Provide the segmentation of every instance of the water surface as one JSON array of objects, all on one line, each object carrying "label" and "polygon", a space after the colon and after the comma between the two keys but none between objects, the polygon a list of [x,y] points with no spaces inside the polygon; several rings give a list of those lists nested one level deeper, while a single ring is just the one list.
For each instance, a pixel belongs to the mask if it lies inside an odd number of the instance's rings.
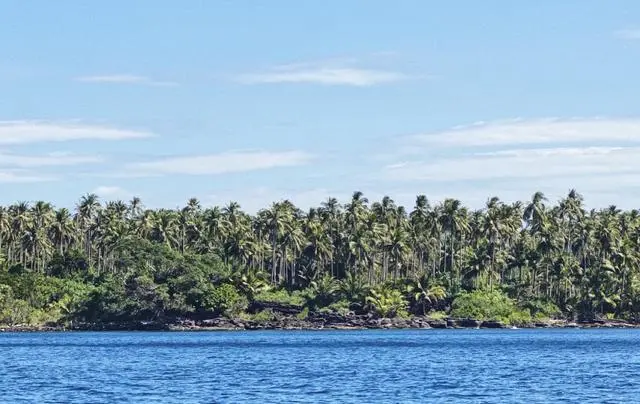
[{"label": "water surface", "polygon": [[311,331],[165,333],[137,332],[0,334],[0,402],[13,403],[319,403],[404,403],[449,402],[461,403],[640,402],[640,330],[569,330],[441,330]]}]

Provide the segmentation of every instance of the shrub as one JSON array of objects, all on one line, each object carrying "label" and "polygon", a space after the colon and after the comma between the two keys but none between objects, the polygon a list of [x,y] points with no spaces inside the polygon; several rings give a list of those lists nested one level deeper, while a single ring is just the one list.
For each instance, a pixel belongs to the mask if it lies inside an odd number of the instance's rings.
[{"label": "shrub", "polygon": [[540,300],[531,300],[522,305],[526,309],[528,309],[532,316],[537,320],[542,320],[546,319],[555,318],[561,316],[561,312],[559,308],[553,303],[548,301]]},{"label": "shrub", "polygon": [[309,287],[303,293],[307,301],[307,305],[313,309],[326,307],[334,303],[337,297],[339,283],[330,276],[326,275],[319,279],[311,282]]},{"label": "shrub", "polygon": [[504,322],[508,324],[519,324],[531,321],[531,317],[528,311],[520,310],[512,299],[498,291],[475,291],[470,293],[463,293],[457,296],[453,301],[451,314],[453,317],[466,318],[471,318],[479,320],[496,320]]},{"label": "shrub", "polygon": [[317,311],[320,313],[335,313],[344,316],[348,315],[351,311],[350,306],[352,305],[348,301],[344,300],[339,301],[334,303],[326,307],[321,308]]},{"label": "shrub", "polygon": [[275,313],[270,309],[266,309],[252,314],[244,312],[240,314],[240,317],[245,320],[251,321],[262,322],[273,321],[277,319]]},{"label": "shrub", "polygon": [[306,306],[301,312],[296,315],[296,318],[300,320],[306,320],[309,314],[309,310]]},{"label": "shrub", "polygon": [[234,286],[229,284],[222,284],[212,288],[212,289],[208,294],[204,296],[203,309],[219,314],[230,316],[237,315],[248,307],[248,301],[246,297],[240,294]]},{"label": "shrub", "polygon": [[395,289],[383,288],[377,288],[371,290],[369,295],[366,300],[369,309],[381,317],[406,317],[408,303],[407,301],[401,292]]},{"label": "shrub", "polygon": [[435,311],[428,314],[429,317],[434,320],[442,320],[448,317],[448,314],[444,311]]},{"label": "shrub", "polygon": [[271,302],[283,304],[288,304],[300,306],[304,305],[306,303],[306,299],[303,297],[301,292],[297,291],[291,294],[287,291],[283,289],[264,291],[258,293],[255,297],[255,301]]}]

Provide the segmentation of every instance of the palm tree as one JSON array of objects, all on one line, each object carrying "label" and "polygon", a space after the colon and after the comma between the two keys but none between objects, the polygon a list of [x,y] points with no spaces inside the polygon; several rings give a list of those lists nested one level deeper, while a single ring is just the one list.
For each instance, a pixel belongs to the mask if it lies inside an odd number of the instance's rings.
[{"label": "palm tree", "polygon": [[[449,266],[448,270],[450,275],[451,285],[456,290],[460,282],[460,274],[455,264],[456,250],[456,242],[463,237],[465,233],[469,230],[469,226],[467,212],[466,208],[464,208],[459,200],[451,199],[446,199],[439,208],[440,212],[439,221],[445,236],[444,252],[445,256],[445,270],[447,265],[446,265],[449,260]],[[446,255],[447,240],[450,248],[450,256],[448,261]]]},{"label": "palm tree", "polygon": [[87,194],[81,198],[79,202],[76,206],[76,219],[78,223],[78,227],[84,232],[84,246],[85,252],[90,262],[92,259],[92,234],[91,229],[94,223],[93,223],[96,218],[98,212],[101,208],[97,194]]},{"label": "palm tree", "polygon": [[421,277],[417,277],[407,285],[407,292],[410,297],[416,306],[421,308],[422,315],[426,315],[426,308],[438,302],[446,297],[446,292],[445,288],[439,285],[430,285],[430,280],[428,275],[422,275]]}]

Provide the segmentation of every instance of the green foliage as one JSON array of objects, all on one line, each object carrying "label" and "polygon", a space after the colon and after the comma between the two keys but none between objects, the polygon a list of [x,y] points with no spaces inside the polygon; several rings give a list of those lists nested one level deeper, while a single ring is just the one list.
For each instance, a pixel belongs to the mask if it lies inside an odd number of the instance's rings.
[{"label": "green foliage", "polygon": [[444,299],[447,295],[445,288],[439,285],[435,284],[430,285],[429,278],[427,275],[417,278],[408,282],[406,286],[406,292],[413,311],[415,313],[425,315],[428,309],[440,300]]},{"label": "green foliage", "polygon": [[402,293],[396,289],[382,288],[375,288],[370,290],[370,293],[366,300],[369,309],[381,317],[386,317],[390,318],[397,317],[403,317],[407,316],[407,312],[408,302]]},{"label": "green foliage", "polygon": [[24,300],[16,299],[10,286],[4,284],[0,284],[0,324],[14,325],[19,324],[28,324],[32,311],[31,307]]},{"label": "green foliage", "polygon": [[[73,212],[42,201],[0,206],[0,284],[5,285],[2,322],[54,322],[60,324],[91,322],[167,321],[221,314],[233,315],[255,300],[304,306],[311,310],[373,312],[380,316],[405,315],[406,309],[417,315],[448,308],[451,296],[457,296],[453,314],[502,319],[511,322],[525,322],[530,314],[536,319],[560,317],[640,319],[640,214],[637,210],[623,211],[614,206],[587,212],[581,195],[574,191],[553,205],[538,191],[525,203],[506,203],[491,197],[483,209],[471,210],[454,198],[432,203],[420,194],[410,212],[387,197],[370,203],[359,191],[343,204],[332,198],[305,213],[288,201],[277,202],[254,215],[243,212],[235,201],[223,207],[203,208],[195,198],[179,209],[144,209],[139,199],[101,203],[96,195],[83,195]],[[495,291],[507,292],[511,300]]]},{"label": "green foliage", "polygon": [[49,275],[61,278],[78,277],[82,278],[86,276],[89,271],[90,266],[84,254],[77,250],[70,250],[63,254],[57,253],[56,252],[47,266],[46,271]]},{"label": "green foliage", "polygon": [[351,271],[346,274],[345,278],[339,281],[338,290],[341,298],[350,302],[356,306],[363,307],[370,290],[370,287],[364,277],[354,272]]},{"label": "green foliage", "polygon": [[441,320],[445,319],[450,316],[444,311],[435,311],[433,312],[428,313],[428,314],[429,317],[434,320]]},{"label": "green foliage", "polygon": [[325,275],[317,280],[312,281],[309,287],[304,292],[307,301],[306,304],[314,310],[321,308],[326,307],[335,302],[336,298],[338,297],[339,283],[332,277],[328,275]]},{"label": "green foliage", "polygon": [[247,308],[248,302],[247,298],[239,293],[233,285],[227,284],[221,284],[210,288],[208,292],[204,295],[203,304],[203,309],[219,315],[234,316],[245,310]]},{"label": "green foliage", "polygon": [[296,315],[296,318],[300,320],[305,320],[307,319],[309,315],[309,311],[308,307],[305,307],[301,312]]},{"label": "green foliage", "polygon": [[289,292],[285,289],[279,289],[275,290],[271,290],[263,291],[257,294],[254,299],[256,301],[270,302],[282,304],[287,304],[301,306],[306,304],[307,300],[304,294],[299,291],[296,291],[292,293]]},{"label": "green foliage", "polygon": [[522,307],[530,312],[532,317],[537,320],[555,319],[561,317],[562,314],[560,309],[552,302],[540,299],[533,299],[535,300],[530,300],[521,305]]},{"label": "green foliage", "polygon": [[330,313],[335,313],[341,315],[347,315],[351,313],[351,309],[352,303],[346,300],[340,300],[318,310],[319,312]]},{"label": "green foliage", "polygon": [[270,308],[265,310],[259,311],[256,313],[251,314],[247,313],[242,313],[238,315],[243,319],[250,321],[263,322],[267,322],[276,320],[276,316]]},{"label": "green foliage", "polygon": [[452,306],[451,316],[462,318],[470,318],[480,320],[496,320],[504,322],[508,324],[519,324],[526,323],[531,321],[531,316],[529,312],[518,308],[514,301],[504,294],[498,291],[478,291],[467,293],[463,292],[454,299]]}]

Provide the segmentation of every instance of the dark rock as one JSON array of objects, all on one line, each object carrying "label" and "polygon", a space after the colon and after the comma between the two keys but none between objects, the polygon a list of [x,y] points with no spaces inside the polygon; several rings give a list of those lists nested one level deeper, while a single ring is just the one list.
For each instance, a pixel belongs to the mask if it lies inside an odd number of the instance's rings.
[{"label": "dark rock", "polygon": [[479,328],[482,322],[478,320],[472,319],[457,319],[455,322],[457,327],[468,328]]},{"label": "dark rock", "polygon": [[410,327],[413,328],[431,328],[431,327],[428,322],[428,319],[424,317],[415,317],[411,319],[410,323]]},{"label": "dark rock", "polygon": [[427,320],[427,322],[431,328],[442,329],[448,328],[447,321],[443,320]]},{"label": "dark rock", "polygon": [[506,328],[506,325],[503,323],[499,321],[483,321],[480,325],[481,328],[488,328],[493,329]]},{"label": "dark rock", "polygon": [[248,310],[253,313],[269,309],[274,312],[279,313],[290,315],[295,315],[301,313],[303,309],[303,306],[299,305],[286,304],[282,303],[261,301],[254,301],[250,306]]}]

